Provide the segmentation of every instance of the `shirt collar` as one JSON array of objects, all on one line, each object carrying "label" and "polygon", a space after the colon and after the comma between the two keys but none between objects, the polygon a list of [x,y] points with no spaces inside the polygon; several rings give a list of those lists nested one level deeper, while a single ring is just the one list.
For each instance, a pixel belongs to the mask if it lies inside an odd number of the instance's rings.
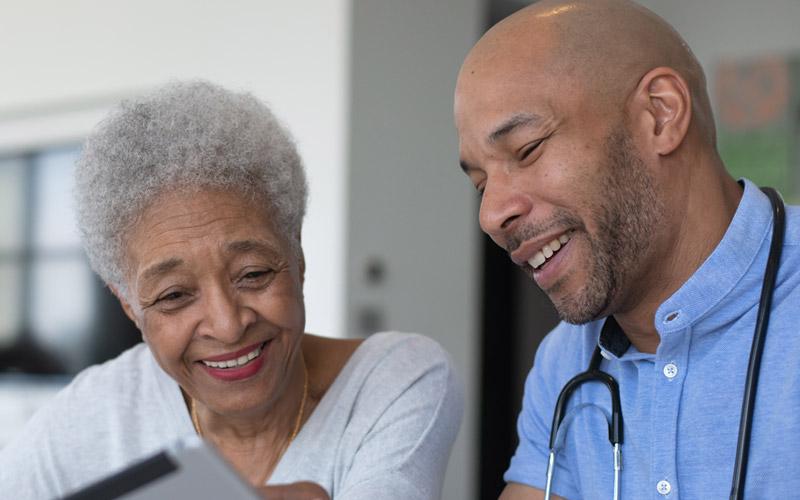
[{"label": "shirt collar", "polygon": [[613,316],[608,316],[603,323],[598,343],[602,356],[606,359],[611,359],[631,361],[635,361],[643,359],[652,359],[655,355],[648,353],[643,353],[634,347]]},{"label": "shirt collar", "polygon": [[598,343],[605,357],[608,358],[611,356],[619,358],[629,349],[631,343],[613,316],[609,316],[603,324]]},{"label": "shirt collar", "polygon": [[[757,274],[759,278],[763,272],[763,266],[754,265],[764,245],[768,246],[772,225],[772,211],[769,199],[757,186],[747,179],[743,179],[744,192],[733,218],[721,241],[697,271],[670,297],[657,309],[654,320],[656,329],[661,336],[695,325],[702,319],[709,319],[723,322],[728,319],[708,314],[732,293],[747,274]],[[760,287],[748,287],[737,296],[737,300],[741,300],[744,293],[751,294],[754,302],[758,300]]]}]

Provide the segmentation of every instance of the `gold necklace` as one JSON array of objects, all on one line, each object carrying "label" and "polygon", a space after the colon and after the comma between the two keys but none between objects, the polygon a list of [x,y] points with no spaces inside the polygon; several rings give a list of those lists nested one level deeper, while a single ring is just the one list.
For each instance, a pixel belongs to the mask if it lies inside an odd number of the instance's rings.
[{"label": "gold necklace", "polygon": [[[294,440],[300,429],[304,413],[308,392],[308,385],[309,379],[306,365],[303,362],[304,376],[304,381],[303,396],[294,427],[284,451]],[[199,436],[203,437],[201,428],[196,409],[196,406],[194,398],[190,398],[190,413],[194,428]]]}]

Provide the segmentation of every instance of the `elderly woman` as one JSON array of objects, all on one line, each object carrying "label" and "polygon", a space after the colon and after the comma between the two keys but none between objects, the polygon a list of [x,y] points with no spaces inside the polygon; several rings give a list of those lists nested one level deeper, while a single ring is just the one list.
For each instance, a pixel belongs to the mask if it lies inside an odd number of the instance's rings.
[{"label": "elderly woman", "polygon": [[18,499],[63,496],[162,449],[180,437],[197,433],[212,444],[251,485],[307,483],[317,483],[333,499],[437,499],[446,463],[460,420],[461,402],[447,354],[433,341],[417,335],[381,333],[364,340],[339,340],[304,334],[304,262],[300,239],[307,190],[302,166],[293,142],[266,107],[250,95],[232,93],[205,82],[170,85],[141,100],[127,103],[110,115],[88,139],[77,167],[77,202],[81,234],[92,266],[118,298],[125,312],[141,331],[145,342],[102,365],[85,370],[27,425],[21,436],[0,452],[0,497]]}]

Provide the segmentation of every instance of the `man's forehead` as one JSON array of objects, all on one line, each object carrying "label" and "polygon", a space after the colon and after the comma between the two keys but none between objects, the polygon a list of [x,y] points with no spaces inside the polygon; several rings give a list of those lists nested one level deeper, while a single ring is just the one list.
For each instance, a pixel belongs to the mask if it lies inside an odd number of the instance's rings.
[{"label": "man's forehead", "polygon": [[565,97],[566,89],[576,86],[574,81],[569,81],[551,64],[543,59],[521,56],[516,58],[508,54],[490,60],[486,59],[466,63],[459,74],[455,91],[454,110],[457,122],[462,118],[467,118],[478,112],[484,119],[490,114],[498,114],[497,120],[506,120],[508,114],[525,111],[541,115],[546,114],[544,108],[554,101]]},{"label": "man's forehead", "polygon": [[521,80],[507,81],[500,79],[493,82],[485,82],[468,88],[462,87],[456,92],[454,106],[455,125],[460,135],[464,134],[477,135],[484,140],[493,142],[520,126],[532,126],[541,125],[555,115],[554,98],[544,86],[539,86]]}]

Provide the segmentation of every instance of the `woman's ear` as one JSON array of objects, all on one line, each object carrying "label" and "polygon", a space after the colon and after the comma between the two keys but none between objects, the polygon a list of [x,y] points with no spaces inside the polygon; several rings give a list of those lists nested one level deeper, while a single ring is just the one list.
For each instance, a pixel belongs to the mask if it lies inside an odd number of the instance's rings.
[{"label": "woman's ear", "polygon": [[643,133],[646,141],[653,152],[662,156],[671,154],[682,144],[687,135],[692,116],[691,92],[684,78],[674,69],[667,67],[658,67],[651,70],[642,77],[633,97],[633,119],[638,130]]},{"label": "woman's ear", "polygon": [[306,268],[304,254],[302,247],[299,247],[299,258],[298,256],[299,266],[300,280],[301,284],[304,284],[305,272],[305,266]]},{"label": "woman's ear", "polygon": [[137,328],[141,331],[141,328],[138,321],[133,309],[130,304],[116,286],[112,285],[108,285],[110,290],[113,294],[119,301],[126,315],[130,320],[134,322]]},{"label": "woman's ear", "polygon": [[299,230],[295,237],[296,241],[295,241],[298,263],[299,278],[302,286],[304,284],[305,276],[305,270],[306,266],[303,248],[302,245],[302,236]]}]

